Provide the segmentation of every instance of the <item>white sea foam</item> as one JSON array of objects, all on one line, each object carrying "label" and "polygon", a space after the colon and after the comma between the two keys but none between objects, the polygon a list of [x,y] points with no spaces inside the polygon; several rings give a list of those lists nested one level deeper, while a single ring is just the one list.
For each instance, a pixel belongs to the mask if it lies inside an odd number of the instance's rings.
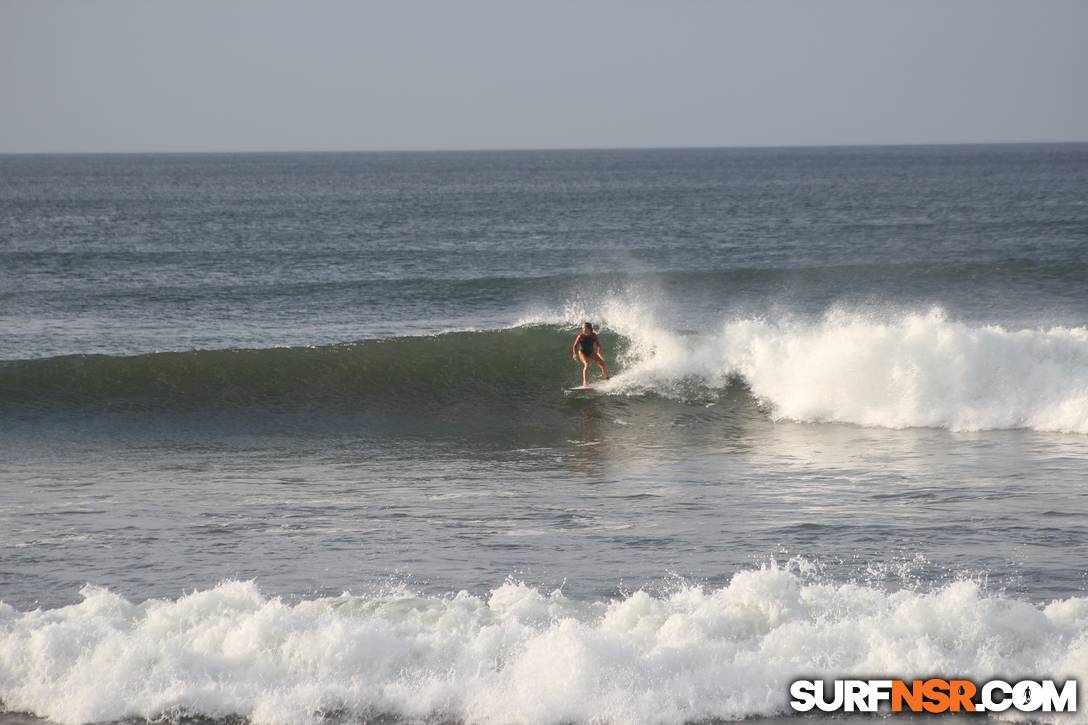
[{"label": "white sea foam", "polygon": [[[747,318],[725,320],[715,329],[685,336],[657,323],[651,307],[617,299],[600,307],[606,326],[627,338],[632,345],[622,370],[608,387],[615,392],[653,391],[670,396],[691,382],[714,387],[724,386],[733,375],[742,378],[775,418],[809,422],[838,422],[881,427],[939,427],[962,431],[1016,428],[1088,434],[1088,328],[1059,326],[1012,330],[997,325],[977,326],[951,320],[940,308],[921,313],[874,313],[834,310],[817,320]],[[575,305],[554,317],[567,322],[576,321],[584,311]]]},{"label": "white sea foam", "polygon": [[[1040,606],[984,592],[974,581],[960,581],[931,592],[887,591],[854,584],[815,584],[786,569],[771,567],[739,573],[722,589],[680,586],[667,596],[639,592],[615,601],[584,602],[510,581],[484,596],[423,597],[401,590],[370,597],[345,596],[289,603],[262,595],[254,583],[232,581],[178,599],[132,603],[106,589],[87,587],[78,605],[24,613],[0,604],[0,696],[9,709],[29,711],[67,724],[185,712],[213,717],[241,714],[257,723],[311,723],[332,710],[356,717],[382,713],[409,718],[443,717],[481,723],[640,722],[680,723],[707,718],[731,719],[787,712],[787,682],[799,675],[932,675],[1088,678],[1088,598],[1071,598]],[[1088,722],[1085,711],[1062,722]]]}]

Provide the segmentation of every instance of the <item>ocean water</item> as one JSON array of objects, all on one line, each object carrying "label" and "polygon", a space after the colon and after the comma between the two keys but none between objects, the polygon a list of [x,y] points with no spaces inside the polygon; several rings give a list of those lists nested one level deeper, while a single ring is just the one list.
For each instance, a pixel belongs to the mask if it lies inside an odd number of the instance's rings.
[{"label": "ocean water", "polygon": [[[491,723],[672,723],[788,716],[788,682],[800,676],[1088,677],[1088,145],[1006,146],[378,154],[0,156],[0,712],[0,721],[78,723],[149,719],[280,724],[376,720]],[[569,348],[581,320],[597,322],[614,376],[592,396],[567,394],[581,379]],[[1054,721],[1086,722],[1084,711]]]}]

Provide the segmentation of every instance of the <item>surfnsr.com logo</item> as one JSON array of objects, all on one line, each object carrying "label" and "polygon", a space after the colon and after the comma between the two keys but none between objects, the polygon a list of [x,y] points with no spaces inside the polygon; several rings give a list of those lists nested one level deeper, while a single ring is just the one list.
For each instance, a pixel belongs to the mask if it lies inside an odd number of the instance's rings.
[{"label": "surfnsr.com logo", "polygon": [[1011,709],[1023,712],[1075,712],[1077,708],[1077,680],[1067,680],[1059,686],[1054,680],[1024,680],[1012,683],[1001,680],[992,680],[981,684],[965,679],[947,679],[931,678],[923,680],[882,679],[798,680],[790,685],[791,706],[797,712],[808,712],[814,709],[825,712],[878,712],[886,706],[893,713],[931,713],[1002,712]]}]

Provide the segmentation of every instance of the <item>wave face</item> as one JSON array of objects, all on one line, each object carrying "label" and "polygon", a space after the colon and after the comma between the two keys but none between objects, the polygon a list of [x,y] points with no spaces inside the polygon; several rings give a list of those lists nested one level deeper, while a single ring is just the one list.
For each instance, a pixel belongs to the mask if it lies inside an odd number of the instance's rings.
[{"label": "wave face", "polygon": [[[317,722],[326,716],[436,718],[485,723],[524,722],[681,723],[715,718],[728,720],[787,712],[788,683],[795,677],[890,674],[919,677],[939,673],[979,678],[1045,674],[1062,679],[1088,676],[1088,598],[1070,598],[1041,607],[985,593],[974,581],[959,581],[932,592],[886,591],[859,585],[810,583],[791,570],[773,567],[741,572],[719,590],[685,585],[658,596],[642,591],[611,601],[584,602],[510,581],[482,597],[464,592],[436,599],[397,589],[370,597],[350,595],[289,603],[263,595],[252,582],[229,582],[177,599],[133,603],[105,589],[85,587],[80,604],[24,613],[0,604],[0,696],[7,707],[71,724],[139,717],[194,715],[216,718],[241,715],[260,725]],[[1067,722],[1088,722],[1084,712],[1062,719]]]},{"label": "wave face", "polygon": [[113,410],[168,410],[212,407],[320,405],[327,406],[392,405],[410,413],[419,411],[417,406],[478,400],[489,404],[498,399],[531,399],[576,383],[577,370],[568,353],[573,335],[539,327],[501,331],[457,332],[434,336],[404,337],[316,347],[165,352],[133,356],[80,355],[0,363],[0,404],[35,407],[71,406]]},{"label": "wave face", "polygon": [[[925,313],[868,314],[837,309],[816,320],[741,317],[724,320],[716,331],[684,332],[656,323],[653,311],[628,303],[604,304],[604,338],[616,375],[601,389],[615,396],[703,403],[714,401],[761,410],[776,420],[845,423],[888,428],[933,427],[962,431],[1020,428],[1088,435],[1088,327],[1057,327],[1017,330],[955,322],[938,308]],[[523,404],[539,410],[563,405],[560,389],[578,383],[578,367],[570,359],[571,327],[585,312],[574,306],[560,314],[538,316],[512,329],[375,340],[323,347],[173,352],[126,357],[70,356],[0,364],[0,406],[37,408],[74,407],[95,410],[181,410],[201,408],[316,406],[394,412],[408,417],[428,415],[441,408],[499,413],[509,404]],[[722,396],[730,388],[743,394]]]}]

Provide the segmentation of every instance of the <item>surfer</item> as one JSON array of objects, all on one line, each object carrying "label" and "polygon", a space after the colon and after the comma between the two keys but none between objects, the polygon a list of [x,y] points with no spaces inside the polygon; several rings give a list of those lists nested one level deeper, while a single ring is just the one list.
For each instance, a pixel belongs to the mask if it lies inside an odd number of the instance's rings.
[{"label": "surfer", "polygon": [[609,379],[608,367],[603,358],[603,348],[598,335],[594,330],[592,324],[588,322],[583,322],[581,330],[574,342],[572,349],[572,358],[583,363],[582,379],[583,377],[583,387],[588,387],[589,369],[589,362],[593,361],[601,369],[605,380]]}]

